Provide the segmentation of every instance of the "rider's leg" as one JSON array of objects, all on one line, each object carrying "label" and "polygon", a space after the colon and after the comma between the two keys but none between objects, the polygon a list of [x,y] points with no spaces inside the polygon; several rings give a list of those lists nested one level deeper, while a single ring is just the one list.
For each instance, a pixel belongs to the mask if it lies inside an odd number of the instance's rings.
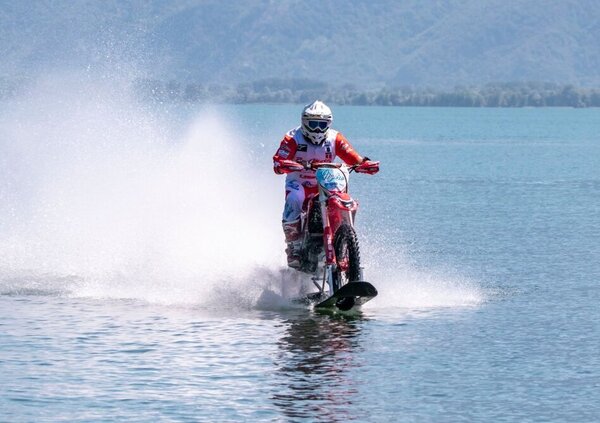
[{"label": "rider's leg", "polygon": [[302,244],[300,229],[300,219],[292,222],[282,222],[283,229],[287,245],[286,251],[287,255],[287,262],[289,267],[297,268],[300,267],[300,262],[301,258],[300,256],[301,242]]},{"label": "rider's leg", "polygon": [[301,247],[300,216],[305,196],[305,192],[304,187],[295,182],[286,183],[286,198],[282,224],[287,246],[286,252],[287,256],[288,266],[296,268],[300,266],[300,251]]}]

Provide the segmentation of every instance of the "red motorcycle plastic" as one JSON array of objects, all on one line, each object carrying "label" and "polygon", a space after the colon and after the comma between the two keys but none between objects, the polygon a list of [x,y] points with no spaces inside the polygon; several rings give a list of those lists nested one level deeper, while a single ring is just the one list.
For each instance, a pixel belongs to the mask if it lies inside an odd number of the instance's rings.
[{"label": "red motorcycle plastic", "polygon": [[348,182],[350,172],[374,174],[379,170],[379,162],[367,160],[361,164],[350,166],[338,163],[327,163],[315,162],[302,164],[290,160],[283,163],[287,168],[297,172],[306,169],[314,170],[319,190],[318,194],[309,196],[306,200],[301,217],[302,244],[301,253],[301,264],[299,270],[313,275],[312,280],[319,291],[309,296],[310,301],[318,302],[315,307],[335,307],[344,311],[363,304],[377,295],[377,291],[374,286],[363,280],[363,269],[361,265],[358,239],[354,226],[358,204],[348,193]]}]

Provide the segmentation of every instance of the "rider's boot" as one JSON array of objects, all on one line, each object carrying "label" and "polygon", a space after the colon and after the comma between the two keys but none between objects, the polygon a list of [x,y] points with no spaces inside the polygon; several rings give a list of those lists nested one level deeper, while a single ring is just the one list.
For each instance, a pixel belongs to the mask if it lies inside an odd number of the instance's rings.
[{"label": "rider's boot", "polygon": [[285,236],[285,240],[287,244],[287,250],[286,248],[288,266],[294,268],[299,268],[301,259],[300,255],[301,243],[300,220],[289,222],[284,222],[282,223]]}]

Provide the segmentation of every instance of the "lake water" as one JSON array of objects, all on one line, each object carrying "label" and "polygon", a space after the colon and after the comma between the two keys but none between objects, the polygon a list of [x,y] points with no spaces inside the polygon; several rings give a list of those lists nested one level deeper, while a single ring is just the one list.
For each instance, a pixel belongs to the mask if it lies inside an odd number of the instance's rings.
[{"label": "lake water", "polygon": [[353,317],[320,314],[290,301],[303,280],[285,268],[280,220],[283,203],[283,178],[272,174],[270,159],[283,133],[298,122],[301,106],[202,106],[146,110],[118,96],[82,98],[77,92],[54,101],[43,89],[17,104],[2,104],[0,136],[0,420],[9,422],[82,421],[395,421],[411,422],[512,421],[595,422],[600,418],[600,111],[596,109],[479,109],[334,107],[335,124],[361,153],[382,161],[379,175],[353,175],[349,189],[361,205],[357,223],[366,277],[381,293]]}]

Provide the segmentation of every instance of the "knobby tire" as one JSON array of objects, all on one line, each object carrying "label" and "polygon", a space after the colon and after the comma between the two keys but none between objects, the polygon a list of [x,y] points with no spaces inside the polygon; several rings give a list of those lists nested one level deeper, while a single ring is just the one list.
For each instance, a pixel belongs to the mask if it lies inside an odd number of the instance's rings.
[{"label": "knobby tire", "polygon": [[334,292],[347,283],[360,280],[360,254],[357,236],[353,228],[347,224],[342,224],[335,233],[334,238],[334,250],[339,264],[347,257],[348,261],[347,270],[343,271],[338,264],[333,273],[333,278]]}]

